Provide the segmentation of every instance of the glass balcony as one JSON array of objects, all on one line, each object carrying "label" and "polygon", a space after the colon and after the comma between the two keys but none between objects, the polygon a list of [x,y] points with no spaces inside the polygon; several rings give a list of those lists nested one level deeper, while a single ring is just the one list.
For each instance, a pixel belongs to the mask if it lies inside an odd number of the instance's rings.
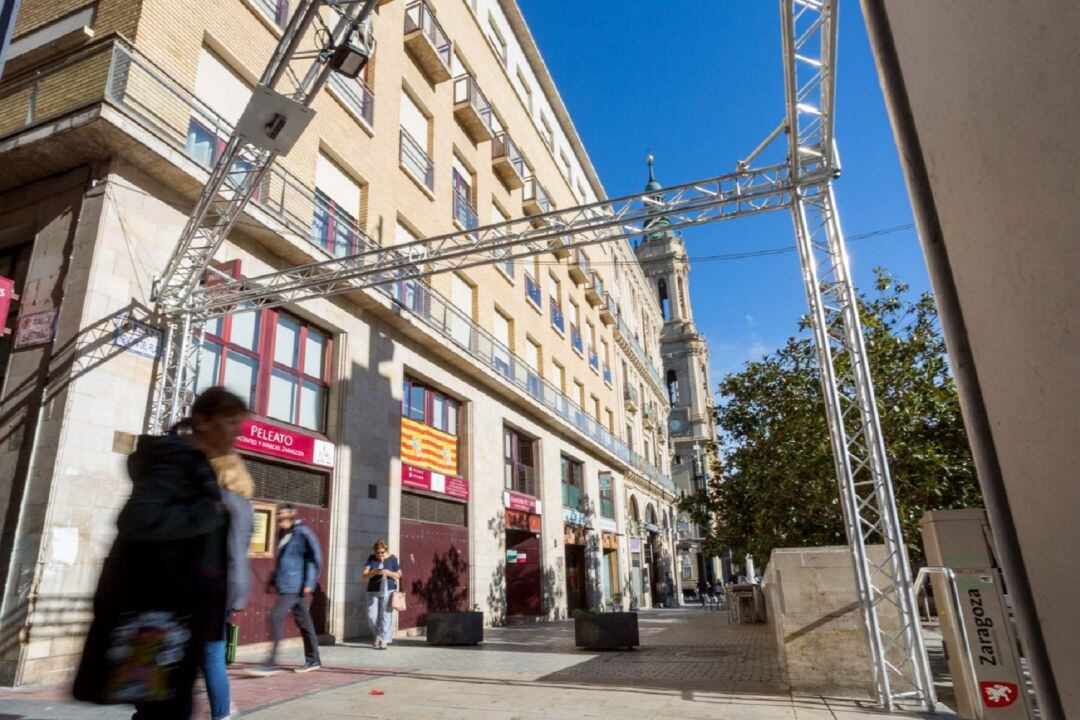
[{"label": "glass balcony", "polygon": [[[552,210],[553,206],[545,190],[535,177],[530,177],[525,180],[523,191],[523,211],[529,215],[541,215]],[[541,227],[549,224],[546,220],[539,217],[532,222],[536,226]]]},{"label": "glass balcony", "polygon": [[550,300],[549,302],[551,322],[552,326],[562,334],[565,334],[565,320],[562,312],[558,305],[554,300]]},{"label": "glass balcony", "polygon": [[434,163],[422,147],[403,127],[400,131],[400,162],[402,167],[419,182],[430,191],[434,191]]},{"label": "glass balcony", "polygon": [[529,273],[525,273],[525,290],[528,300],[539,310],[542,306],[542,300],[540,287]]},{"label": "glass balcony", "polygon": [[475,229],[478,225],[478,219],[476,211],[472,206],[468,198],[461,194],[454,192],[454,220],[462,229],[469,230]]},{"label": "glass balcony", "polygon": [[432,83],[437,84],[450,79],[451,73],[452,43],[441,26],[437,21],[434,12],[426,0],[415,0],[406,6],[405,15],[405,46]]},{"label": "glass balcony", "polygon": [[585,296],[591,307],[597,307],[603,305],[605,292],[603,282],[600,276],[597,272],[593,271],[591,277],[591,282],[585,287]]},{"label": "glass balcony", "polygon": [[455,116],[473,142],[482,142],[492,139],[493,135],[492,122],[492,109],[486,97],[481,91],[475,79],[469,75],[464,75],[454,79],[454,110]]},{"label": "glass balcony", "polygon": [[588,280],[590,272],[590,264],[589,259],[583,250],[579,248],[572,251],[572,261],[569,266],[568,271],[571,278],[578,284],[582,284]]},{"label": "glass balcony", "polygon": [[329,80],[330,84],[343,100],[346,106],[351,112],[362,120],[369,129],[373,129],[374,107],[374,94],[364,81],[360,78],[352,79],[344,77],[337,73],[331,73]]},{"label": "glass balcony", "polygon": [[575,326],[571,326],[571,344],[573,349],[577,352],[582,355],[584,354],[584,348],[583,339],[579,329]]},{"label": "glass balcony", "polygon": [[618,306],[615,300],[609,293],[604,292],[604,302],[600,309],[599,314],[601,321],[606,325],[611,325],[615,323],[615,319],[618,317]]},{"label": "glass balcony", "polygon": [[583,494],[580,488],[564,483],[562,485],[562,502],[564,507],[570,508],[576,510],[582,510],[583,506]]},{"label": "glass balcony", "polygon": [[630,385],[626,385],[623,389],[623,393],[625,406],[628,411],[635,411],[640,405],[639,395],[636,388]]},{"label": "glass balcony", "polygon": [[508,134],[504,131],[495,134],[492,143],[492,155],[494,169],[508,189],[513,190],[522,188],[525,183],[525,161],[519,150]]}]

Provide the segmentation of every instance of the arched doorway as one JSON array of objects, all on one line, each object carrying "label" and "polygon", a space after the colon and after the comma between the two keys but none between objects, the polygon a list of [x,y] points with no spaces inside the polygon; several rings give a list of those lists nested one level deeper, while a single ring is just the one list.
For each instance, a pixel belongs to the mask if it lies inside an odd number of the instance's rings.
[{"label": "arched doorway", "polygon": [[632,494],[628,501],[629,533],[628,531],[631,566],[630,579],[630,604],[631,610],[635,610],[642,606],[643,591],[642,562],[641,520],[636,498]]},{"label": "arched doorway", "polygon": [[664,600],[664,582],[661,563],[662,553],[661,530],[656,511],[650,502],[646,507],[645,518],[645,541],[644,553],[645,571],[647,575],[646,584],[653,607],[663,606]]}]

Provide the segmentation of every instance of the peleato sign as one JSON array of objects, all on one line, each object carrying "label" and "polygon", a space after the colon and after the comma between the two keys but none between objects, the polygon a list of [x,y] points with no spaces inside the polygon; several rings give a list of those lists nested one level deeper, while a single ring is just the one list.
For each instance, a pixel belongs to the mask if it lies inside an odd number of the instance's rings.
[{"label": "peleato sign", "polygon": [[294,429],[281,427],[256,419],[248,419],[242,426],[241,434],[236,443],[238,449],[286,459],[305,464],[331,468],[334,464],[334,444],[317,437]]}]

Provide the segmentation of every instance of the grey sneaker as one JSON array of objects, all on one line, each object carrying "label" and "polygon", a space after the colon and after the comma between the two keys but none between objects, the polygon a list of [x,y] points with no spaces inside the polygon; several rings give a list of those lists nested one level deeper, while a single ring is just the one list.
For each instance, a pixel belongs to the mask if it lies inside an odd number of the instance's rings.
[{"label": "grey sneaker", "polygon": [[294,669],[293,671],[296,673],[305,673],[321,669],[321,661],[315,661],[313,662],[307,662],[302,666]]}]

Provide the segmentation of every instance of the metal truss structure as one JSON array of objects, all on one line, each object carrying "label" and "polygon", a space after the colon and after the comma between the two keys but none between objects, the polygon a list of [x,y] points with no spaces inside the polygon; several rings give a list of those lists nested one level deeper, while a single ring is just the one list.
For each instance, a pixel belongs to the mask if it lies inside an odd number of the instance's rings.
[{"label": "metal truss structure", "polygon": [[[878,701],[889,710],[902,703],[932,710],[935,698],[912,589],[911,573],[903,542],[843,234],[838,219],[831,181],[840,173],[833,134],[838,0],[780,0],[786,95],[786,119],[732,173],[657,191],[650,191],[388,247],[369,247],[358,253],[251,278],[203,282],[214,255],[275,156],[234,135],[212,173],[159,287],[158,308],[166,323],[165,351],[153,422],[159,431],[180,417],[191,400],[204,321],[253,308],[289,304],[465,268],[643,235],[651,221],[662,217],[674,229],[784,209],[791,211],[818,358],[837,478]],[[288,65],[300,55],[296,49],[323,7],[334,7],[341,19],[290,94],[307,105],[326,79],[328,52],[370,10],[371,0],[357,13],[357,4],[330,0],[303,0],[289,24],[262,80],[271,87],[285,75]],[[782,135],[787,138],[786,162],[758,168],[753,165]],[[233,163],[243,156],[253,168],[237,183]]]}]

